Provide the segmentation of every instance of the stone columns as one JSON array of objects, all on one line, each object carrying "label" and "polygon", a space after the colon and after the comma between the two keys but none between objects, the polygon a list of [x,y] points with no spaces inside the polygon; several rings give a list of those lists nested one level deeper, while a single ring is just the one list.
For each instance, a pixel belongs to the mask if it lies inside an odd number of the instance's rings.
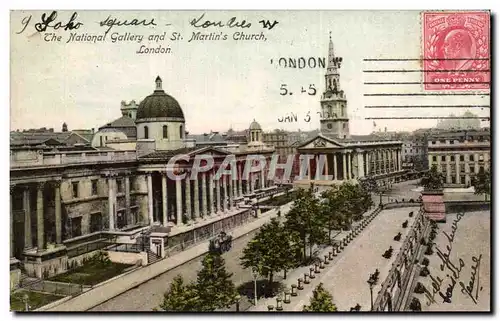
[{"label": "stone columns", "polygon": [[15,246],[14,241],[14,222],[13,203],[13,195],[15,187],[15,185],[10,185],[10,256],[12,259],[15,255],[14,246]]},{"label": "stone columns", "polygon": [[396,151],[397,157],[397,171],[400,171],[401,169],[401,154],[400,150],[398,150]]},{"label": "stone columns", "polygon": [[358,166],[358,170],[357,175],[359,178],[366,176],[364,174],[364,168],[363,155],[361,151],[362,150],[358,150],[356,154]]},{"label": "stone columns", "polygon": [[153,174],[149,173],[147,175],[147,180],[148,200],[148,211],[149,225],[153,225],[154,221],[153,212],[153,194],[152,179],[152,175]]},{"label": "stone columns", "polygon": [[130,207],[130,203],[131,205],[130,198],[130,180],[129,176],[126,176],[124,181],[125,187],[125,211],[126,225],[131,223],[130,212],[131,214]]},{"label": "stone columns", "polygon": [[210,210],[211,214],[215,214],[214,195],[214,189],[213,178],[213,174],[211,170],[209,173],[209,192],[210,206]]},{"label": "stone columns", "polygon": [[201,174],[202,178],[202,186],[201,191],[202,195],[202,213],[203,217],[206,217],[208,215],[207,202],[207,194],[206,177],[206,173],[203,173]]},{"label": "stone columns", "polygon": [[460,168],[459,164],[460,154],[456,154],[455,159],[455,172],[456,170],[455,177],[455,182],[456,184],[460,184]]},{"label": "stone columns", "polygon": [[323,154],[325,155],[324,159],[325,159],[324,169],[324,173],[321,173],[324,175],[324,179],[327,180],[328,180],[327,175],[328,177],[328,153]]},{"label": "stone columns", "polygon": [[[31,200],[30,189],[27,185],[23,192],[23,196],[24,218],[25,219],[24,226],[24,230],[25,236],[24,234],[25,242],[24,240],[25,245],[25,249],[29,249],[33,247],[32,240],[32,235],[31,212]],[[11,202],[11,207],[12,205],[12,200]]]},{"label": "stone columns", "polygon": [[56,182],[54,193],[55,199],[55,218],[56,240],[56,244],[62,244],[62,227],[61,206],[61,199],[60,186],[60,182]]},{"label": "stone columns", "polygon": [[264,189],[266,187],[265,182],[266,182],[265,177],[265,173],[263,168],[261,171],[261,189]]},{"label": "stone columns", "polygon": [[393,152],[393,170],[394,172],[397,171],[397,150],[394,149]]},{"label": "stone columns", "polygon": [[216,214],[220,212],[221,208],[221,197],[220,182],[220,178],[217,178],[217,176],[215,181],[216,191]]},{"label": "stone columns", "polygon": [[342,180],[346,180],[347,178],[347,156],[346,152],[343,152],[343,169]]},{"label": "stone columns", "polygon": [[163,226],[167,226],[168,224],[169,213],[168,212],[168,205],[167,186],[167,173],[163,171],[162,176],[162,199],[163,219]]},{"label": "stone columns", "polygon": [[196,209],[200,207],[197,201],[198,200],[197,195],[198,197],[197,179],[195,180],[194,189],[194,212],[192,217],[191,213],[192,215],[191,208],[191,180],[189,176],[190,175],[186,175],[185,180],[185,199],[186,215],[188,219],[188,220],[192,220],[194,221],[199,216],[197,215],[196,214]]},{"label": "stone columns", "polygon": [[347,164],[348,168],[347,177],[350,181],[352,178],[352,157],[351,152],[348,152],[347,155],[347,159],[348,159]]},{"label": "stone columns", "polygon": [[243,193],[242,192],[242,186],[243,182],[242,175],[241,165],[238,165],[238,196],[241,197]]},{"label": "stone columns", "polygon": [[449,184],[450,182],[451,184],[451,157],[452,156],[448,155],[446,157],[446,175],[445,182]]},{"label": "stone columns", "polygon": [[222,200],[223,204],[222,203],[223,208],[223,211],[226,212],[227,210],[228,197],[227,188],[227,177],[224,175],[222,175],[222,179],[221,180],[223,187],[223,193],[224,195]]},{"label": "stone columns", "polygon": [[37,184],[37,248],[38,252],[43,250],[45,245],[44,238],[44,201],[43,194],[45,182],[42,182]]},{"label": "stone columns", "polygon": [[183,214],[182,203],[182,182],[177,176],[175,181],[176,187],[176,214],[176,224],[177,226],[181,226],[183,224],[182,219]]},{"label": "stone columns", "polygon": [[333,160],[334,164],[333,162],[334,168],[333,167],[334,174],[334,179],[335,181],[338,180],[337,165],[337,160],[336,153],[334,153],[333,156]]},{"label": "stone columns", "polygon": [[233,208],[233,202],[234,196],[232,192],[233,192],[233,180],[232,175],[228,175],[228,186],[229,184],[228,193],[228,201],[229,203],[228,205],[230,212]]},{"label": "stone columns", "polygon": [[248,176],[246,182],[247,183],[246,194],[250,194],[251,192],[251,185],[252,185],[251,183],[252,173],[248,173]]},{"label": "stone columns", "polygon": [[[233,177],[233,175],[231,175],[232,194],[234,198],[238,197],[237,190],[237,186],[238,178],[236,174],[236,177]],[[232,171],[233,173],[233,170]]]},{"label": "stone columns", "polygon": [[200,206],[199,201],[200,197],[199,192],[199,176],[198,172],[196,178],[195,176],[194,185],[194,205],[193,220],[200,218]]}]

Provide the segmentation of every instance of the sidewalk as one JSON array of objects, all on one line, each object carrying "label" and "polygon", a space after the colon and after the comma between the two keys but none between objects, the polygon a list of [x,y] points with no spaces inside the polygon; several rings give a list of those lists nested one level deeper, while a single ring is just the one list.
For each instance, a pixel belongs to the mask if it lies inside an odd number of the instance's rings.
[{"label": "sidewalk", "polygon": [[[342,259],[346,250],[350,248],[352,243],[356,241],[362,234],[361,233],[356,237],[339,253],[334,258],[328,265],[325,265],[325,269],[321,269],[321,274],[315,274],[315,278],[310,280],[310,284],[304,284],[304,290],[298,291],[298,296],[294,297],[291,297],[291,304],[282,304],[284,310],[289,311],[294,311],[290,306],[298,306],[302,307],[304,304],[308,304],[309,296],[312,295],[312,290],[319,283],[318,280],[336,265],[338,261]],[[289,274],[283,284],[288,289],[290,289],[292,284],[297,285],[297,278],[304,278],[304,273],[309,274],[311,265],[296,269]],[[268,298],[259,300],[257,306],[252,307],[247,311],[268,311],[268,305],[272,305],[276,308],[276,297]],[[333,248],[329,246],[319,251],[318,256],[320,258],[324,258]],[[342,231],[334,237],[334,240],[343,240],[351,231]],[[362,214],[367,219],[371,214],[377,210],[376,208]],[[355,222],[353,228],[357,227],[362,222]],[[367,227],[371,224],[369,223]]]},{"label": "sidewalk", "polygon": [[[339,311],[347,311],[358,303],[362,306],[363,311],[370,310],[370,292],[366,282],[368,276],[378,268],[380,272],[379,281],[373,290],[374,300],[387,275],[394,259],[399,251],[402,242],[393,241],[393,238],[398,231],[403,232],[402,239],[406,237],[409,230],[400,228],[403,221],[407,220],[410,227],[414,218],[408,218],[409,207],[402,209],[382,210],[353,241],[327,265],[321,271],[310,283],[304,286],[304,290],[298,291],[298,296],[291,298],[291,303],[282,305],[284,311],[301,311],[304,305],[308,305],[314,289],[319,283],[323,283],[326,290],[330,292]],[[256,311],[267,311],[267,306],[272,305],[276,307],[276,298],[269,298],[260,303],[251,310]],[[299,269],[301,273],[297,273],[286,283],[286,287],[290,288],[291,284],[297,284],[297,278],[302,277],[309,267]],[[390,245],[395,249],[392,259],[384,259],[381,255]]]},{"label": "sidewalk", "polygon": [[[131,289],[195,258],[205,254],[208,250],[209,241],[207,240],[184,251],[150,265],[144,267],[118,278],[114,282],[109,282],[94,288],[58,305],[46,311],[86,311]],[[254,230],[259,228],[277,215],[278,209],[271,210],[261,215],[258,219],[243,226],[241,226],[231,231],[234,240]],[[290,210],[291,203],[281,206],[282,215]]]}]

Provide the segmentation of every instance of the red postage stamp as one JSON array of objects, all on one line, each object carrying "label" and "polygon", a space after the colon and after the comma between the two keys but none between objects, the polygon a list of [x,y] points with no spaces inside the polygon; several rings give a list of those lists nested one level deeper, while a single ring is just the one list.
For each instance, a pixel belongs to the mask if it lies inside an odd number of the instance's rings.
[{"label": "red postage stamp", "polygon": [[457,12],[423,12],[423,41],[424,73],[424,90],[473,90],[490,89],[490,13],[486,11],[481,12],[459,11]]}]

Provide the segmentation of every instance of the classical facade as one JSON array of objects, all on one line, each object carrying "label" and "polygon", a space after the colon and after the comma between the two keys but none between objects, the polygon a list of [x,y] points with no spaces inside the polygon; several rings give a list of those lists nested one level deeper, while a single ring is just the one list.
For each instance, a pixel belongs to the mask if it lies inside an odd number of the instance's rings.
[{"label": "classical facade", "polygon": [[[140,236],[153,230],[162,232],[167,237],[163,246],[174,246],[174,242],[185,242],[189,232],[202,228],[209,229],[205,236],[220,230],[237,221],[242,224],[248,216],[249,209],[239,208],[243,197],[271,186],[273,182],[266,179],[267,170],[251,172],[247,179],[243,174],[249,154],[262,156],[268,163],[274,150],[262,142],[262,130],[255,121],[250,127],[252,135],[248,144],[230,148],[209,146],[197,147],[193,139],[186,139],[184,114],[177,100],[163,91],[161,78],[155,80],[155,91],[137,105],[122,104],[122,117],[100,129],[93,140],[99,148],[92,147],[67,149],[59,148],[59,144],[47,146],[45,141],[35,144],[19,144],[11,146],[10,185],[11,209],[11,262],[21,262],[27,274],[39,277],[44,277],[64,272],[72,258],[82,255],[110,242],[135,243]],[[205,163],[195,164],[197,155],[210,156],[215,160],[211,168],[197,169]],[[100,142],[102,134],[115,132],[117,139]],[[215,175],[220,167],[231,170],[231,174]],[[135,131],[131,129],[131,119],[135,124]],[[184,175],[183,179],[176,179],[175,175]],[[221,219],[230,223],[218,224]],[[229,157],[234,161],[223,163]],[[177,239],[169,238],[178,235]]]},{"label": "classical facade", "polygon": [[446,175],[445,186],[456,187],[469,187],[473,176],[481,171],[489,169],[491,165],[490,161],[491,149],[491,134],[489,128],[481,130],[467,130],[443,132],[438,134],[434,134],[428,138],[428,159],[429,167],[436,166],[439,171]]},{"label": "classical facade", "polygon": [[370,176],[378,180],[393,181],[403,173],[401,156],[402,142],[397,140],[383,139],[374,135],[354,135],[350,134],[347,96],[341,88],[339,69],[343,58],[335,56],[332,39],[330,37],[328,55],[328,63],[325,78],[325,88],[320,101],[321,109],[320,134],[297,146],[297,150],[304,161],[308,162],[308,173],[305,179],[300,180],[296,184],[307,184],[312,181],[318,184],[333,184],[343,181],[357,179]]}]

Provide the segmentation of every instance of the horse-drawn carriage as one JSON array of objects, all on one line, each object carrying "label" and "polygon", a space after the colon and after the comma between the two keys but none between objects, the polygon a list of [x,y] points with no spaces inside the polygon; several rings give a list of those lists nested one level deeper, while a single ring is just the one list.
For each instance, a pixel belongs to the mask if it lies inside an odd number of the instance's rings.
[{"label": "horse-drawn carriage", "polygon": [[231,249],[232,245],[232,236],[225,233],[226,232],[221,232],[219,235],[209,241],[209,252],[217,252],[221,254],[227,252]]}]

